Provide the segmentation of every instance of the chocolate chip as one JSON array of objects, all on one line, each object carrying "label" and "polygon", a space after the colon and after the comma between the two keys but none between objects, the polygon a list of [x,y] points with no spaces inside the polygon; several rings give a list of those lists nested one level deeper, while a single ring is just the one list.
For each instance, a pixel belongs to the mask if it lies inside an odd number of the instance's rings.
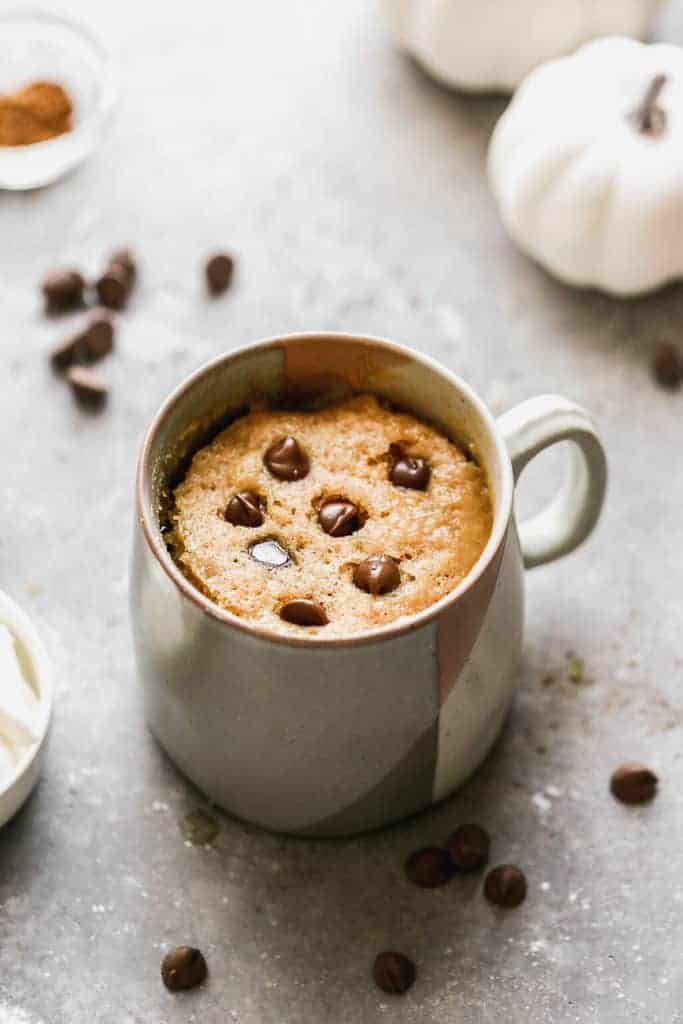
[{"label": "chocolate chip", "polygon": [[282,606],[279,613],[281,618],[290,623],[304,627],[325,626],[329,621],[323,608],[313,601],[306,599],[293,599]]},{"label": "chocolate chip", "polygon": [[109,353],[113,349],[114,329],[111,320],[105,316],[100,314],[93,317],[84,329],[70,336],[53,348],[50,354],[50,359],[56,370],[64,370],[75,364],[95,362]]},{"label": "chocolate chip", "polygon": [[223,252],[213,255],[207,262],[205,270],[208,289],[212,295],[218,295],[224,293],[229,287],[231,283],[234,269],[234,261],[230,254]]},{"label": "chocolate chip", "polygon": [[259,495],[252,491],[237,492],[229,501],[225,514],[225,519],[233,525],[252,528],[262,526],[264,518],[265,503]]},{"label": "chocolate chip", "polygon": [[390,449],[390,456],[391,464],[389,472],[389,479],[394,485],[416,490],[426,490],[431,476],[431,470],[428,462],[423,458],[413,457],[406,454],[402,446],[398,444],[391,444]]},{"label": "chocolate chip", "polygon": [[72,366],[67,370],[66,379],[69,384],[76,399],[82,405],[94,408],[102,406],[106,401],[108,394],[108,387],[97,374],[92,371],[81,366]]},{"label": "chocolate chip", "polygon": [[116,310],[122,309],[126,304],[130,291],[130,279],[128,274],[122,266],[117,265],[109,267],[97,281],[96,286],[99,302],[105,307]]},{"label": "chocolate chip", "polygon": [[46,305],[47,312],[61,312],[82,307],[85,284],[83,277],[78,271],[73,270],[59,271],[50,272],[42,282],[42,290]]},{"label": "chocolate chip", "polygon": [[161,963],[161,974],[164,985],[171,991],[178,991],[193,988],[201,984],[207,977],[207,965],[204,957],[200,950],[189,946],[180,946],[168,952]]},{"label": "chocolate chip", "polygon": [[111,255],[108,264],[108,268],[117,268],[123,270],[128,280],[129,287],[132,286],[137,276],[137,264],[134,255],[128,247],[115,250]]},{"label": "chocolate chip", "polygon": [[288,564],[291,560],[290,556],[285,548],[272,538],[269,538],[255,543],[249,547],[249,553],[253,559],[261,564],[270,568],[282,567]]},{"label": "chocolate chip", "polygon": [[391,592],[399,586],[401,579],[398,564],[394,559],[386,555],[375,555],[369,557],[355,567],[353,574],[353,582],[359,588],[374,596],[378,596]]},{"label": "chocolate chip", "polygon": [[68,337],[54,346],[50,352],[50,360],[54,368],[58,371],[63,371],[75,364],[84,361],[83,355],[85,350],[85,332],[81,331]]},{"label": "chocolate chip", "polygon": [[308,457],[294,437],[287,436],[272,443],[265,452],[263,459],[264,463],[273,476],[281,480],[294,481],[301,479],[307,476],[310,467]]},{"label": "chocolate chip", "polygon": [[408,879],[416,885],[425,888],[433,888],[441,886],[450,881],[454,874],[454,866],[448,851],[437,847],[426,847],[415,852],[408,859],[405,865],[405,869]]},{"label": "chocolate chip", "polygon": [[656,774],[645,765],[638,763],[624,763],[615,770],[611,777],[610,788],[613,796],[622,802],[631,805],[641,804],[652,800],[656,794],[659,779]]},{"label": "chocolate chip", "polygon": [[321,506],[318,513],[318,521],[324,532],[335,538],[348,536],[357,531],[362,526],[360,510],[354,503],[345,499],[338,498],[326,500]]},{"label": "chocolate chip", "polygon": [[455,866],[459,869],[465,871],[475,870],[482,867],[489,861],[490,837],[486,830],[475,824],[463,824],[456,829],[447,840],[446,847]]},{"label": "chocolate chip", "polygon": [[389,994],[405,994],[413,985],[416,978],[416,969],[414,963],[401,953],[388,951],[379,954],[374,961],[373,970],[373,976],[376,984],[383,991]]},{"label": "chocolate chip", "polygon": [[524,901],[527,891],[527,882],[524,874],[516,865],[502,865],[493,869],[487,874],[484,885],[484,893],[489,902],[498,906],[509,909],[517,907]]},{"label": "chocolate chip", "polygon": [[655,380],[660,387],[667,390],[678,390],[683,382],[683,356],[677,346],[672,343],[664,342],[657,347],[652,364],[652,370]]}]

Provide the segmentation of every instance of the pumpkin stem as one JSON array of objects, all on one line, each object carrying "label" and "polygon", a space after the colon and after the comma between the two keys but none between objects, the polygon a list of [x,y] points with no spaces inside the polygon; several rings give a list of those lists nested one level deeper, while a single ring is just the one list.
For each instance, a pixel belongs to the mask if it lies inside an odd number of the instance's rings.
[{"label": "pumpkin stem", "polygon": [[667,121],[666,111],[657,104],[662,91],[668,80],[668,76],[664,74],[658,74],[651,82],[640,105],[631,113],[630,118],[637,129],[641,134],[654,136],[662,134],[666,127]]}]

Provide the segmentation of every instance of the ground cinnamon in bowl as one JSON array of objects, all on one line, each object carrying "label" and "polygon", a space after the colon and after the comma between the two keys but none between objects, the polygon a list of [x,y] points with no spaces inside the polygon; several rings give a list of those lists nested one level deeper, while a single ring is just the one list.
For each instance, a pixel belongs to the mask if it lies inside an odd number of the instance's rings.
[{"label": "ground cinnamon in bowl", "polygon": [[0,95],[0,146],[24,146],[47,140],[61,135],[71,130],[73,107],[71,99],[63,87],[56,83],[44,81],[36,81],[27,85],[15,93]]}]

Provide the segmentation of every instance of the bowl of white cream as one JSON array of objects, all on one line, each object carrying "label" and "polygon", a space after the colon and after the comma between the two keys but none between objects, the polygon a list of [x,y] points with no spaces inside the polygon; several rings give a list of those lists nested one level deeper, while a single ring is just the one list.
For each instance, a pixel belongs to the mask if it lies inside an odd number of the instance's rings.
[{"label": "bowl of white cream", "polygon": [[53,705],[53,689],[50,665],[41,640],[30,618],[8,595],[0,590],[0,828],[14,815],[27,799],[37,782],[40,774]]}]

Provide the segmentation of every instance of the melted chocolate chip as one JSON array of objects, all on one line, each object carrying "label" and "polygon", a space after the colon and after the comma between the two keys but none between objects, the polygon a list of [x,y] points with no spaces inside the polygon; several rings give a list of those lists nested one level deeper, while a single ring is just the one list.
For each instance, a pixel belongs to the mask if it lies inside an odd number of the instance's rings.
[{"label": "melted chocolate chip", "polygon": [[254,560],[267,567],[272,568],[282,567],[290,563],[291,559],[289,554],[285,548],[272,538],[256,542],[248,548],[250,555]]},{"label": "melted chocolate chip", "polygon": [[402,953],[388,951],[379,954],[376,958],[373,967],[373,977],[379,988],[386,993],[399,995],[403,994],[411,988],[415,981],[416,975],[415,965]]},{"label": "melted chocolate chip", "polygon": [[658,776],[645,765],[637,763],[625,763],[618,767],[614,772],[611,778],[610,787],[612,794],[621,802],[632,805],[642,804],[653,799],[656,794],[658,783]]},{"label": "melted chocolate chip", "polygon": [[360,512],[357,506],[350,501],[340,498],[328,500],[321,505],[318,514],[318,521],[324,532],[335,538],[348,536],[357,531],[362,525]]},{"label": "melted chocolate chip", "polygon": [[527,891],[527,884],[525,874],[516,865],[501,865],[491,870],[486,877],[484,885],[484,892],[487,900],[495,905],[509,909],[517,907],[524,901]]},{"label": "melted chocolate chip", "polygon": [[181,946],[172,950],[164,957],[161,967],[161,975],[165,986],[171,991],[178,991],[195,987],[201,984],[207,976],[207,965],[204,957],[200,950],[192,947]]},{"label": "melted chocolate chip", "polygon": [[225,512],[225,519],[233,525],[252,528],[260,527],[265,519],[263,514],[265,506],[262,498],[253,491],[243,491],[235,494],[230,500]]},{"label": "melted chocolate chip", "polygon": [[415,490],[426,490],[431,476],[431,470],[428,462],[424,459],[407,455],[400,444],[391,444],[390,451],[391,466],[389,472],[389,479],[394,485]]},{"label": "melted chocolate chip", "polygon": [[401,581],[400,572],[397,562],[388,555],[375,555],[369,557],[355,567],[353,575],[353,582],[359,588],[374,596],[386,594],[396,589]]},{"label": "melted chocolate chip", "polygon": [[408,879],[416,885],[425,888],[433,888],[441,886],[450,881],[454,874],[454,867],[449,853],[444,849],[436,847],[427,847],[414,852],[406,862],[405,869]]},{"label": "melted chocolate chip", "polygon": [[490,837],[486,830],[475,824],[465,824],[458,827],[447,840],[446,847],[455,866],[459,869],[465,871],[475,870],[483,866],[488,862],[490,845]]},{"label": "melted chocolate chip", "polygon": [[282,606],[279,613],[281,618],[290,623],[304,627],[325,626],[329,621],[323,608],[313,601],[306,599],[293,599]]},{"label": "melted chocolate chip", "polygon": [[265,452],[263,459],[265,465],[272,475],[279,479],[289,481],[295,481],[306,477],[309,471],[309,461],[308,457],[295,438],[287,436],[272,443]]}]

